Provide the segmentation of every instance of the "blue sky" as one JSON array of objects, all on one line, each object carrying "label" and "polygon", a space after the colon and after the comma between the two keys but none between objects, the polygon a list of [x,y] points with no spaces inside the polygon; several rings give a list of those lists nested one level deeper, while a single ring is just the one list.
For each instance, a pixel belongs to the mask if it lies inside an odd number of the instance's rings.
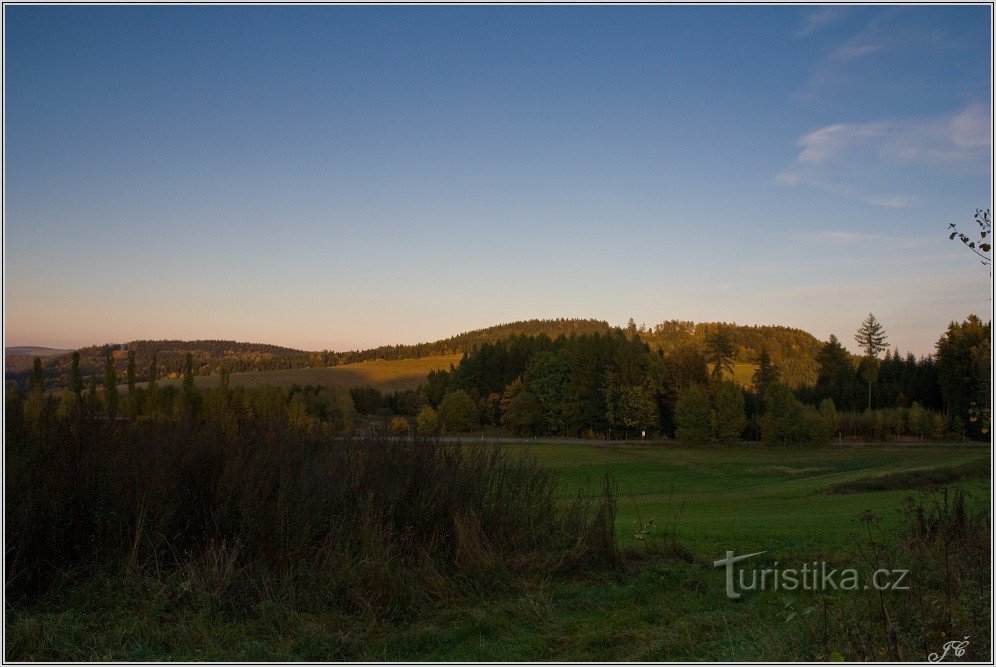
[{"label": "blue sky", "polygon": [[946,239],[949,221],[970,230],[975,209],[991,207],[990,7],[823,7],[6,7],[5,343],[70,347],[143,338],[219,338],[338,350],[428,340],[500,322],[560,316],[654,323],[671,318],[798,326],[825,340],[833,332],[854,350],[852,333],[871,310],[900,350],[927,354],[949,321],[991,311],[991,278],[967,250]]}]

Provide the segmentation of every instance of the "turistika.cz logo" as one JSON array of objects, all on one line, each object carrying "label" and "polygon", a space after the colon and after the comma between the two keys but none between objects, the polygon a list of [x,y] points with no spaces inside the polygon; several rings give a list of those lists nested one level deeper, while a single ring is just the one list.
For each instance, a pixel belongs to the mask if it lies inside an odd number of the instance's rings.
[{"label": "turistika.cz logo", "polygon": [[731,599],[739,599],[744,591],[773,590],[791,591],[795,590],[816,591],[842,590],[851,591],[871,588],[883,591],[901,591],[910,590],[905,581],[910,571],[901,569],[878,569],[873,572],[869,582],[862,583],[859,571],[853,568],[833,568],[824,562],[814,561],[798,567],[780,567],[776,560],[772,567],[760,568],[735,567],[739,563],[767,552],[764,551],[737,556],[734,551],[727,551],[725,558],[714,561],[714,567],[726,567],[726,595]]}]

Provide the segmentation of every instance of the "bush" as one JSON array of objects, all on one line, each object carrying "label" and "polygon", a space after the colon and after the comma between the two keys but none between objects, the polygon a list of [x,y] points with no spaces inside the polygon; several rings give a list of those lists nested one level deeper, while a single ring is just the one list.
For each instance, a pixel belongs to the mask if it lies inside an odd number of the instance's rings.
[{"label": "bush", "polygon": [[420,436],[430,436],[438,434],[439,430],[439,421],[436,413],[430,405],[423,405],[416,416],[416,425],[417,431]]},{"label": "bush", "polygon": [[444,433],[458,433],[472,430],[478,426],[478,414],[476,405],[466,392],[458,390],[445,395],[439,406],[438,415]]},{"label": "bush", "polygon": [[400,416],[396,416],[391,418],[390,427],[390,431],[392,435],[400,437],[409,435],[411,429],[407,418]]},{"label": "bush", "polygon": [[826,437],[828,440],[836,436],[840,429],[840,416],[832,399],[828,398],[820,402],[819,409],[819,414],[823,421],[826,432]]}]

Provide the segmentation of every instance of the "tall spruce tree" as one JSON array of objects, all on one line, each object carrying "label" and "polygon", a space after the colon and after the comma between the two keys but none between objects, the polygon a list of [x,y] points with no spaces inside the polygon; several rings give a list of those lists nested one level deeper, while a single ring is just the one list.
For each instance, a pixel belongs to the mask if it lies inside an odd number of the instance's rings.
[{"label": "tall spruce tree", "polygon": [[44,391],[44,373],[41,358],[36,356],[33,361],[33,368],[29,383],[29,391],[41,393]]},{"label": "tall spruce tree", "polygon": [[70,376],[70,388],[78,400],[82,397],[83,383],[80,366],[80,355],[78,351],[75,351],[72,356]]},{"label": "tall spruce tree", "polygon": [[758,367],[753,375],[752,380],[755,390],[758,396],[763,397],[769,387],[774,384],[780,381],[780,369],[772,363],[772,359],[766,347],[760,352]]},{"label": "tall spruce tree", "polygon": [[890,345],[885,342],[887,337],[882,326],[870,312],[855,334],[855,340],[865,353],[867,358],[866,363],[863,367],[862,377],[868,381],[868,409],[871,409],[872,394],[871,393],[872,385],[877,377],[877,355]]},{"label": "tall spruce tree", "polygon": [[106,410],[108,417],[111,421],[115,420],[117,415],[118,401],[117,376],[112,355],[109,351],[105,357],[104,397]]},{"label": "tall spruce tree", "polygon": [[128,351],[126,376],[127,380],[128,404],[128,417],[134,419],[137,414],[136,374],[136,365],[135,350]]},{"label": "tall spruce tree", "polygon": [[192,364],[192,354],[187,351],[185,358],[184,371],[182,383],[182,390],[185,395],[192,395],[194,390],[194,378]]}]

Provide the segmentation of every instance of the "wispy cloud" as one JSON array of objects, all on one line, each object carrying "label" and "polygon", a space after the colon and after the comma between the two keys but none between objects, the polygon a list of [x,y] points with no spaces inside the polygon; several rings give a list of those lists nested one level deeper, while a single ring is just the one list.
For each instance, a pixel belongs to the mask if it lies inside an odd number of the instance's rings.
[{"label": "wispy cloud", "polygon": [[[929,59],[955,46],[957,38],[944,33],[942,28],[932,29],[909,22],[907,13],[884,8],[843,39],[837,36],[839,31],[823,40],[822,55],[810,68],[806,82],[794,95],[798,101],[811,102],[828,89],[852,84],[856,81],[867,81],[870,74],[887,79],[891,74],[888,63],[896,57],[915,49],[921,59]],[[825,17],[818,13],[799,30],[795,33],[796,37],[813,35],[840,15],[831,14]]]},{"label": "wispy cloud", "polygon": [[838,7],[825,7],[814,11],[809,11],[806,15],[800,28],[794,33],[796,38],[804,38],[820,31],[830,24],[841,18],[843,14],[842,8]]},{"label": "wispy cloud", "polygon": [[907,208],[912,202],[912,197],[903,195],[894,196],[884,195],[877,195],[863,198],[865,202],[874,205],[889,208]]},{"label": "wispy cloud", "polygon": [[987,168],[991,144],[990,111],[983,105],[973,104],[958,112],[944,116],[869,122],[832,124],[810,132],[796,140],[799,151],[791,164],[775,176],[775,183],[788,186],[811,185],[836,194],[856,198],[876,206],[892,208],[905,208],[915,200],[909,193],[882,191],[890,183],[889,174],[913,167],[952,172],[978,172]]},{"label": "wispy cloud", "polygon": [[829,54],[829,58],[833,60],[842,61],[851,61],[856,60],[864,56],[880,51],[885,47],[881,44],[865,43],[851,41],[842,45]]}]

